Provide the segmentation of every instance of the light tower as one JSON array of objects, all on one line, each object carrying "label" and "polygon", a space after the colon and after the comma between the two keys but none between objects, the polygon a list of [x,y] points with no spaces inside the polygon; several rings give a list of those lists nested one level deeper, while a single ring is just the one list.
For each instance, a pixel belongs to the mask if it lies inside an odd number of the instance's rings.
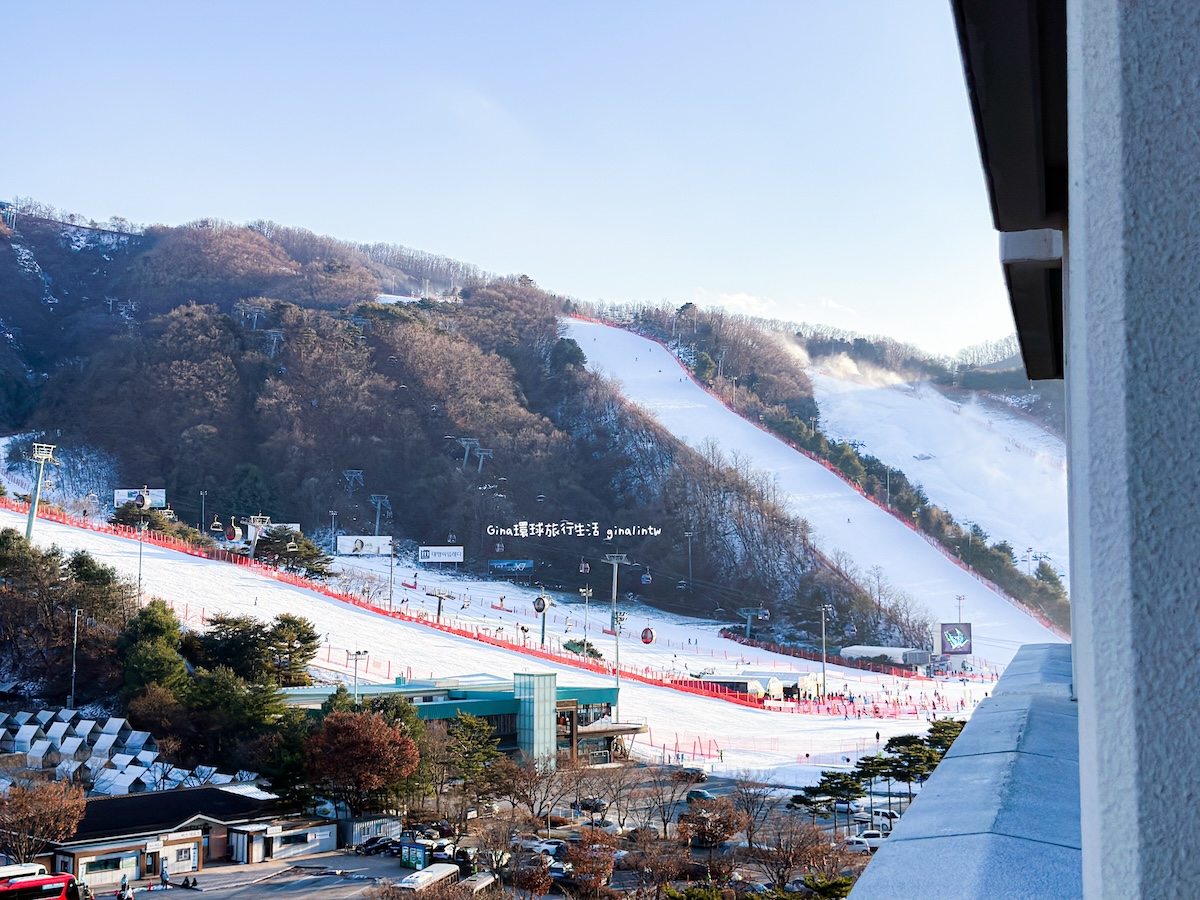
[{"label": "light tower", "polygon": [[613,566],[613,574],[611,596],[611,627],[615,637],[615,685],[617,689],[617,699],[614,705],[614,723],[619,721],[620,660],[619,650],[620,646],[620,626],[622,617],[618,616],[616,605],[618,578],[618,566],[628,562],[626,554],[605,554],[603,561]]},{"label": "light tower", "polygon": [[32,451],[26,458],[38,465],[34,491],[28,516],[25,538],[30,541],[39,503],[45,464],[48,462],[54,465],[62,464],[52,456],[57,445],[34,443]]}]

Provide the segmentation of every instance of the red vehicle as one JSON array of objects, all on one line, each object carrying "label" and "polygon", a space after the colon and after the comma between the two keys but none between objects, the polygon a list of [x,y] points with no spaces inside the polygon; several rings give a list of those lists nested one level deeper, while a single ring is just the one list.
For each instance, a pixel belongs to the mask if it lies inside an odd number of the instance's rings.
[{"label": "red vehicle", "polygon": [[71,874],[57,873],[14,877],[0,880],[0,900],[83,900],[84,893],[76,879]]}]

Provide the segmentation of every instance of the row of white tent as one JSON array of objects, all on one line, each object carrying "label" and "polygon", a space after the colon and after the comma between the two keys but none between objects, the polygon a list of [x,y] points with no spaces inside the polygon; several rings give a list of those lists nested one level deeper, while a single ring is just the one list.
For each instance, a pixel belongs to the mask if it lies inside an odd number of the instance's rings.
[{"label": "row of white tent", "polygon": [[[157,742],[149,732],[134,730],[124,718],[86,719],[80,711],[63,708],[11,714],[0,713],[0,754],[24,756],[23,768],[48,775],[52,769],[54,779],[80,780],[91,784],[90,793],[96,795],[119,795],[202,785],[254,781],[258,774],[243,771],[233,775],[220,773],[210,766],[182,769],[159,759]],[[0,777],[0,793],[9,786]]]}]

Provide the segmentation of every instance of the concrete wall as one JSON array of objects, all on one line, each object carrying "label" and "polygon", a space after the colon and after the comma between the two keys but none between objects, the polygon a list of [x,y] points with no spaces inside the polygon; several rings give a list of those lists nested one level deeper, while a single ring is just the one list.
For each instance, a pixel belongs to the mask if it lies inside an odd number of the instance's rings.
[{"label": "concrete wall", "polygon": [[1192,712],[1200,681],[1200,367],[1197,363],[1200,302],[1200,3],[1163,1],[1068,0],[1070,226],[1067,243],[1066,359],[1073,626],[1079,723],[1084,890],[1089,898],[1200,897],[1200,836],[1180,824],[1179,813],[1200,803],[1200,718]]}]

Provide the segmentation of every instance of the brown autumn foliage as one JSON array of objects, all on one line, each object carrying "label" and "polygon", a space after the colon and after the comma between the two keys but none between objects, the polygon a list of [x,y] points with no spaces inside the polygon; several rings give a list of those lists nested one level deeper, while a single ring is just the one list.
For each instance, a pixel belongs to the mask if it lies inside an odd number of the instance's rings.
[{"label": "brown autumn foliage", "polygon": [[415,743],[397,727],[391,725],[379,714],[333,712],[326,716],[321,725],[306,743],[306,766],[312,782],[330,795],[347,803],[353,815],[359,815],[382,793],[396,787],[417,769],[418,755]]},{"label": "brown autumn foliage", "polygon": [[36,781],[27,783],[17,782],[12,784],[5,796],[0,796],[0,833],[4,833],[4,842],[11,857],[20,862],[30,862],[53,842],[62,841],[72,836],[85,811],[86,801],[83,789],[66,781]]}]

